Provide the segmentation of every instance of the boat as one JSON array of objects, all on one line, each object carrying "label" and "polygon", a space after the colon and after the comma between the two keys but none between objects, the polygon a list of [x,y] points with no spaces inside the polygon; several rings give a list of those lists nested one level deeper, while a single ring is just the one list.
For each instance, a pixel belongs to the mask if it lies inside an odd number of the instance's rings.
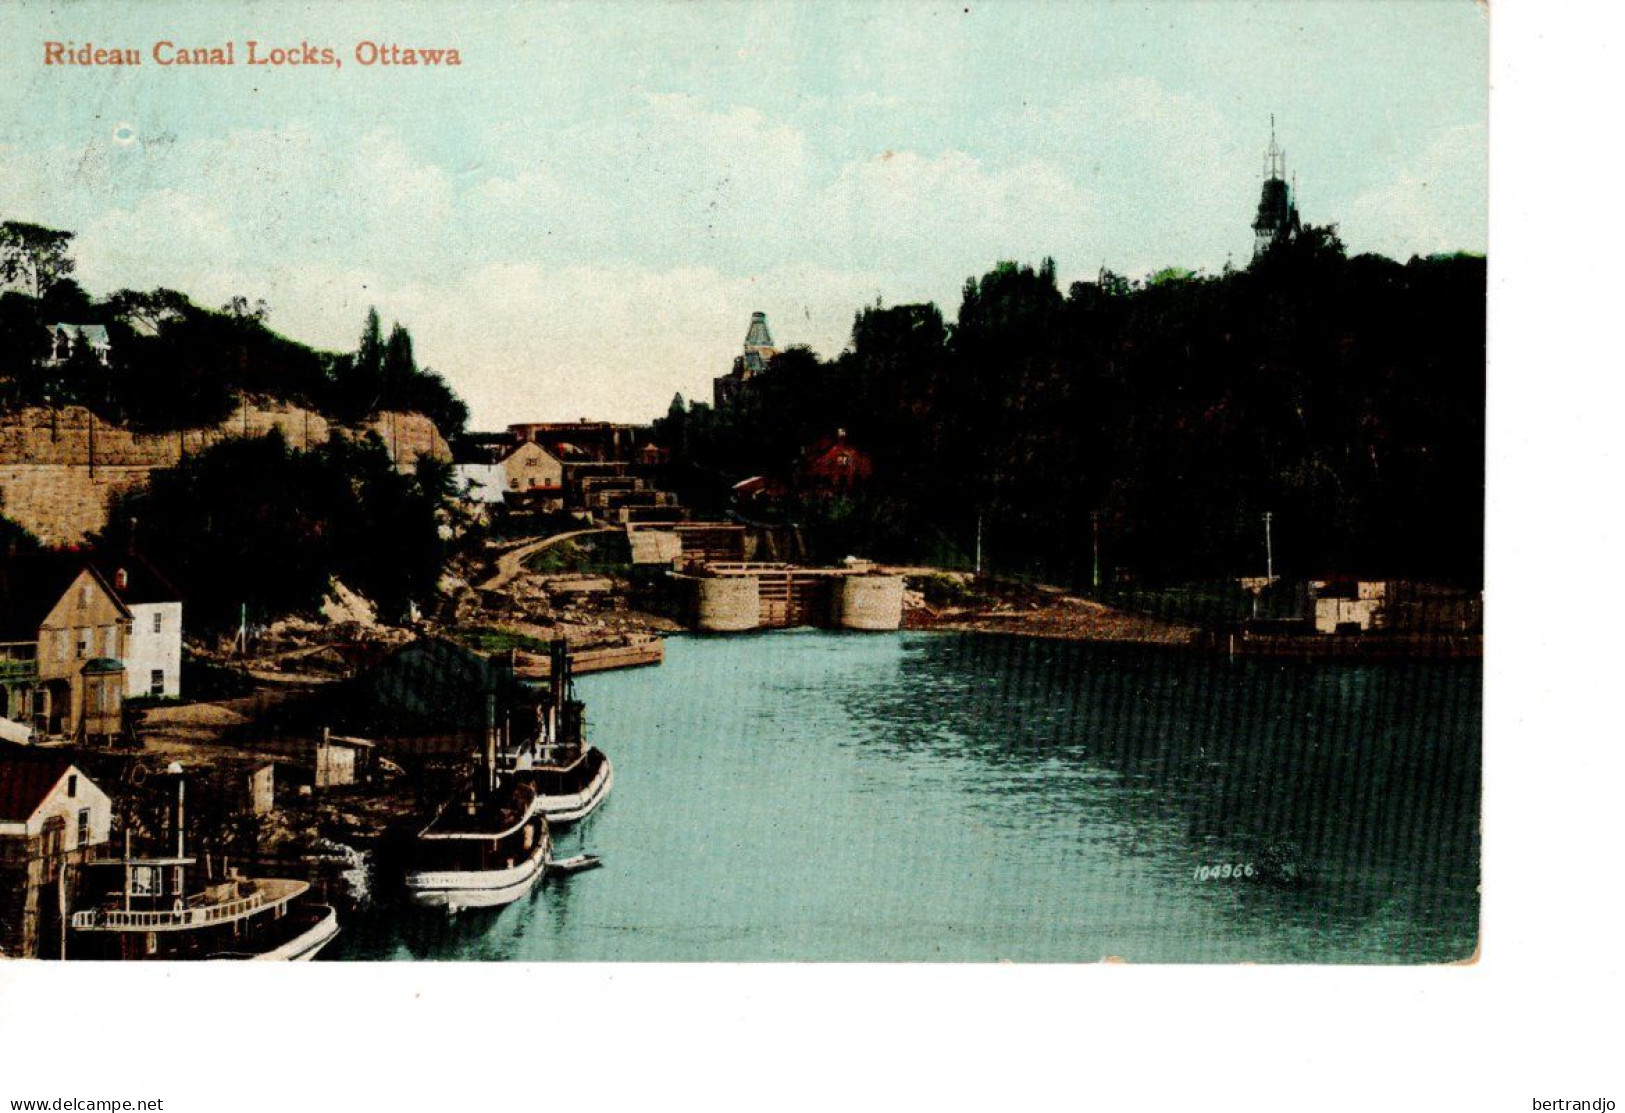
[{"label": "boat", "polygon": [[552,848],[546,819],[537,808],[535,790],[515,780],[500,788],[494,785],[469,792],[443,804],[414,840],[404,881],[408,895],[415,903],[452,909],[502,906],[524,896],[543,874]]},{"label": "boat", "polygon": [[583,853],[561,859],[556,859],[548,861],[548,869],[552,872],[566,874],[582,872],[596,868],[602,865],[602,859],[596,855]]},{"label": "boat", "polygon": [[223,877],[212,880],[186,852],[184,818],[185,784],[177,762],[169,770],[176,780],[176,802],[173,810],[174,853],[134,856],[127,830],[123,856],[89,861],[81,888],[81,906],[68,917],[70,957],[102,959],[309,961],[338,936],[339,926],[335,909],[312,899],[309,882],[297,879],[245,877],[223,864]]},{"label": "boat", "polygon": [[[614,768],[607,755],[585,739],[583,702],[575,696],[571,660],[565,640],[560,639],[550,645],[550,698],[534,705],[535,724],[519,743],[501,754],[502,770],[536,790],[538,809],[555,829],[586,818],[606,799],[613,785]],[[516,733],[510,721],[507,738]]]}]

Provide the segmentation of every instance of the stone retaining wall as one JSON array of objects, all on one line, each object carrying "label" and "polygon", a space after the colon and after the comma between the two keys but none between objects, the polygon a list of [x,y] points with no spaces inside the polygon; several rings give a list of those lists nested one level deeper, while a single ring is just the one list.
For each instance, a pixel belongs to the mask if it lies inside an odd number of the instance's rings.
[{"label": "stone retaining wall", "polygon": [[323,444],[334,431],[353,438],[375,430],[399,466],[410,471],[420,455],[449,461],[450,449],[431,420],[417,413],[383,413],[361,427],[337,426],[321,415],[290,404],[251,402],[219,426],[160,433],[141,433],[97,419],[84,407],[31,407],[0,417],[0,514],[26,528],[48,546],[75,545],[103,526],[115,495],[146,484],[151,470],[175,466],[184,457],[233,436],[261,436],[277,427],[295,449]]}]

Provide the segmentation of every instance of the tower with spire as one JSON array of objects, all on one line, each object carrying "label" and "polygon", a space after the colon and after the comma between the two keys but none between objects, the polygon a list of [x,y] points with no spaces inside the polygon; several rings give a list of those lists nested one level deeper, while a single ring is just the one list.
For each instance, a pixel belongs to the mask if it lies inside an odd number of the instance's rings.
[{"label": "tower with spire", "polygon": [[1256,216],[1252,226],[1255,236],[1253,258],[1257,258],[1274,244],[1288,241],[1298,234],[1300,223],[1295,201],[1295,188],[1286,179],[1286,156],[1276,141],[1274,114],[1270,117],[1270,143],[1265,155],[1263,184]]},{"label": "tower with spire", "polygon": [[778,352],[769,330],[765,312],[753,312],[744,342],[742,354],[735,358],[731,372],[713,380],[714,403],[719,408],[737,399],[746,388],[746,384],[765,371],[769,363]]}]

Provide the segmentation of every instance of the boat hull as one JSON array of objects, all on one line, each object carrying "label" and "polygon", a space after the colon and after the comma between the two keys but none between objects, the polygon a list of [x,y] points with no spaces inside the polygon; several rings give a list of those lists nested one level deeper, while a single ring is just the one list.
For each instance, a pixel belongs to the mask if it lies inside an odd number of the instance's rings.
[{"label": "boat hull", "polygon": [[544,873],[550,847],[549,839],[543,838],[525,859],[506,869],[482,870],[421,871],[406,874],[405,885],[410,899],[420,905],[453,909],[498,906],[510,903],[526,893]]},{"label": "boat hull", "polygon": [[591,814],[606,798],[613,784],[613,765],[606,755],[593,780],[578,793],[554,795],[537,795],[536,810],[546,818],[550,826],[557,827],[576,822]]},{"label": "boat hull", "polygon": [[254,961],[310,961],[337,936],[339,929],[336,911],[328,906],[319,906],[325,912],[309,929],[295,938],[267,952],[252,956]]}]

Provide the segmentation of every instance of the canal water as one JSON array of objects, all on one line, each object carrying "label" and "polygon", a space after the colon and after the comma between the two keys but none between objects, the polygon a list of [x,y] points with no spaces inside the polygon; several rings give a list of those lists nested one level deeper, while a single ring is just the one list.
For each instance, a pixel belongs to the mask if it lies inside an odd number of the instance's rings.
[{"label": "canal water", "polygon": [[1476,662],[1305,664],[1227,660],[1173,651],[955,634],[842,634],[807,630],[744,636],[671,638],[663,667],[580,679],[592,737],[615,761],[615,791],[584,830],[560,835],[561,855],[581,846],[604,857],[603,869],[546,882],[508,909],[443,915],[382,903],[351,921],[331,957],[369,959],[1034,961],[1418,963],[1467,959],[1475,950],[1478,927],[1481,666]]}]

